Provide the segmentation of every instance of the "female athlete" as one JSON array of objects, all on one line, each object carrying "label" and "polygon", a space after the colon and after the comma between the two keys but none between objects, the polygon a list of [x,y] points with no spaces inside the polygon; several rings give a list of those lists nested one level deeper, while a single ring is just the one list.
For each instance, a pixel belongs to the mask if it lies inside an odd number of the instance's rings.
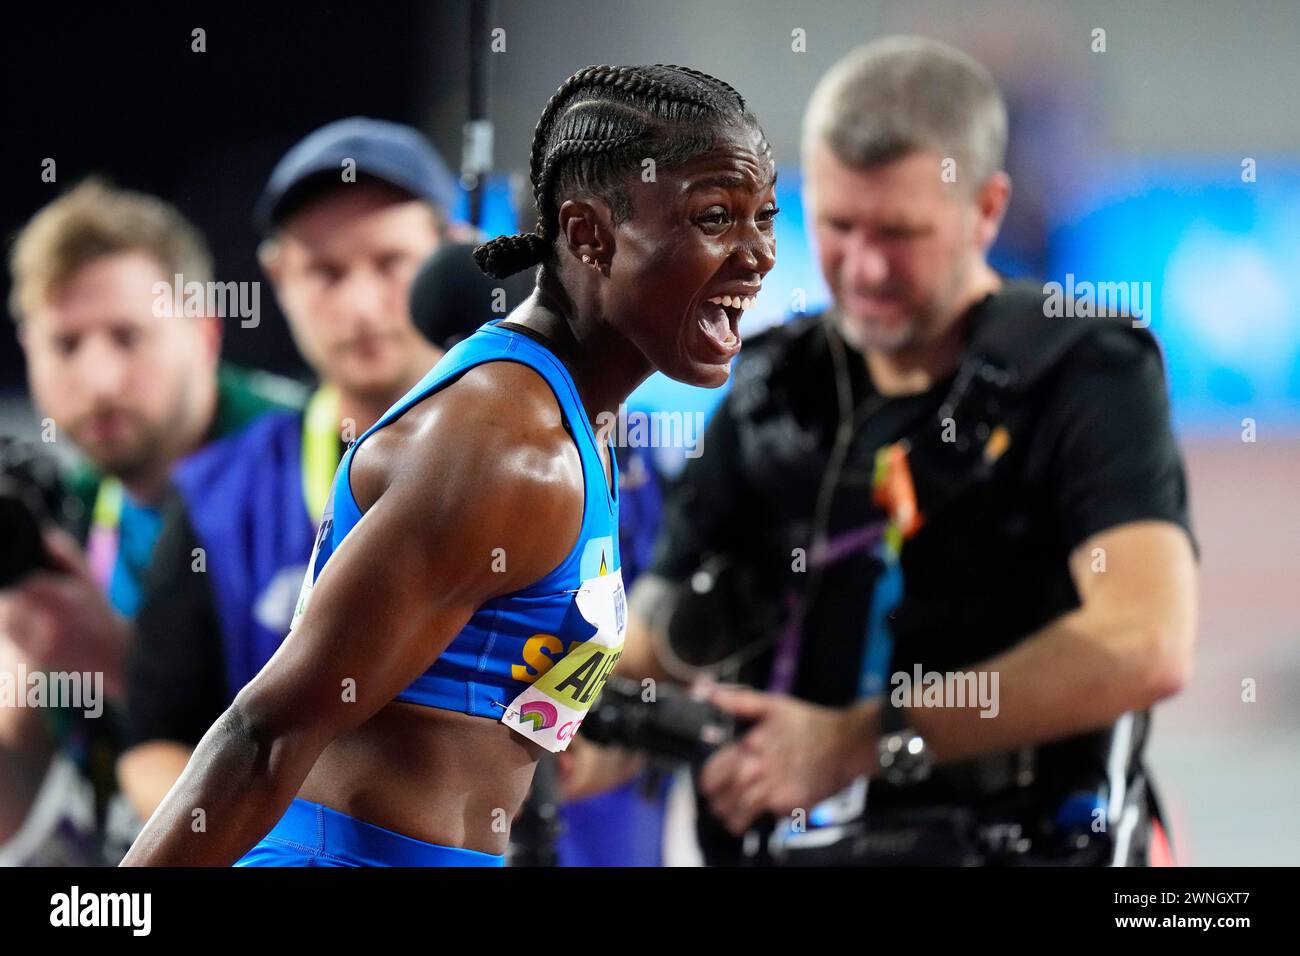
[{"label": "female athlete", "polygon": [[451,350],[408,394],[352,445],[342,459],[289,637],[204,736],[183,774],[128,852],[123,865],[502,865],[510,822],[526,797],[538,754],[565,748],[618,657],[626,619],[617,542],[617,469],[608,439],[626,396],[655,370],[692,385],[721,386],[740,347],[738,320],[774,263],[774,164],[762,131],[736,90],[707,74],[675,66],[591,66],[570,77],[549,100],[534,133],[530,171],[539,215],[534,233],[497,238],[474,251],[482,271],[499,278],[539,265],[535,293],[504,320],[491,321]]}]

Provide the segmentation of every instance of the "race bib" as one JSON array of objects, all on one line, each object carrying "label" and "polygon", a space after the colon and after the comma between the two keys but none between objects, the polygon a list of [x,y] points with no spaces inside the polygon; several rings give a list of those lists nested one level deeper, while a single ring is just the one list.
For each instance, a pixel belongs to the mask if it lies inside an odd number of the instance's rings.
[{"label": "race bib", "polygon": [[586,640],[572,643],[566,654],[510,703],[501,717],[503,723],[551,752],[562,752],[575,734],[621,655],[626,631],[626,598],[620,569],[584,580],[576,595],[576,604],[584,619],[596,628],[596,633]]}]

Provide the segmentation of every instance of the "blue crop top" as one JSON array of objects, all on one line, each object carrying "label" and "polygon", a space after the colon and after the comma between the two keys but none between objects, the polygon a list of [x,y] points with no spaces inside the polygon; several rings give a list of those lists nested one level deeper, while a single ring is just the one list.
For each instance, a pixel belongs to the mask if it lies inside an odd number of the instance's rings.
[{"label": "blue crop top", "polygon": [[350,446],[340,462],[289,632],[300,620],[318,576],[342,540],[363,517],[350,488],[349,471],[354,452],[368,437],[474,366],[493,361],[515,361],[534,369],[549,384],[580,454],[585,487],[583,519],[575,546],[557,567],[531,586],[494,599],[480,607],[433,665],[395,698],[402,701],[497,719],[552,752],[564,750],[620,656],[626,629],[626,602],[620,569],[616,457],[610,453],[613,482],[607,481],[594,434],[569,372],[553,353],[538,342],[493,320],[453,347],[424,378]]}]

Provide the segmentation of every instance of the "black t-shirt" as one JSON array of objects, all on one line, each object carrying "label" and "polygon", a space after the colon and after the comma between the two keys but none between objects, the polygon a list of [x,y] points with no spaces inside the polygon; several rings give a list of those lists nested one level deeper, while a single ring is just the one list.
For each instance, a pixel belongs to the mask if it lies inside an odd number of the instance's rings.
[{"label": "black t-shirt", "polygon": [[[798,319],[746,343],[730,390],[704,434],[703,451],[668,489],[652,572],[676,582],[688,582],[701,565],[731,567],[736,584],[717,588],[718,601],[732,605],[728,614],[698,615],[689,606],[709,599],[691,598],[671,629],[674,648],[686,660],[730,662],[725,678],[767,688],[778,636],[790,619],[790,608],[805,605],[793,695],[824,705],[843,706],[857,699],[872,598],[883,565],[874,548],[861,548],[813,573],[796,549],[810,552],[824,477],[832,463],[846,382],[856,414],[851,444],[829,493],[824,530],[833,538],[884,523],[886,515],[871,499],[876,450],[906,437],[917,451],[942,430],[955,373],[921,394],[889,398],[876,393],[862,356],[841,337],[831,315]],[[1094,319],[1095,324],[1017,404],[1011,443],[981,479],[965,482],[956,498],[940,494],[946,476],[925,473],[923,459],[912,462],[918,505],[927,522],[901,549],[903,595],[888,621],[894,644],[888,672],[963,670],[1010,647],[1080,604],[1067,566],[1070,553],[1091,536],[1125,522],[1150,519],[1169,521],[1190,531],[1184,471],[1171,429],[1162,361],[1154,343],[1114,319]],[[967,340],[999,311],[997,297],[989,297],[965,317]],[[1145,736],[1145,714],[1136,733]]]},{"label": "black t-shirt", "polygon": [[195,746],[234,697],[227,683],[220,624],[210,576],[191,571],[192,555],[199,544],[188,517],[181,494],[172,490],[163,508],[163,524],[143,586],[145,596],[136,620],[136,644],[128,664],[128,744],[133,745],[155,740],[169,740]]},{"label": "black t-shirt", "polygon": [[[731,389],[706,429],[701,453],[668,488],[652,572],[675,581],[686,582],[710,555],[728,555],[752,575],[750,607],[735,616],[737,633],[723,637],[674,627],[674,645],[688,657],[700,660],[740,650],[739,641],[772,644],[771,621],[783,622],[786,595],[808,596],[794,695],[819,703],[841,706],[855,699],[864,634],[880,560],[868,549],[823,567],[819,581],[794,550],[810,548],[819,492],[834,448],[840,405],[833,337],[849,359],[844,365],[859,421],[831,497],[826,531],[835,536],[885,520],[885,513],[872,502],[872,476],[877,448],[943,428],[940,407],[949,393],[952,375],[921,394],[887,398],[876,394],[862,356],[844,341],[827,315],[803,318],[758,337],[742,354]],[[894,669],[954,669],[1004,650],[1079,604],[1068,570],[1068,555],[1088,537],[1121,523],[1145,519],[1167,520],[1190,530],[1183,467],[1171,430],[1161,358],[1112,319],[1077,344],[1025,401],[1028,419],[989,477],[964,490],[960,505],[925,526],[901,551],[905,593],[893,619]],[[751,654],[733,677],[765,687],[772,656],[770,652]],[[927,513],[927,476],[916,472],[918,506]]]},{"label": "black t-shirt", "polygon": [[[766,687],[773,640],[787,619],[787,598],[816,591],[807,608],[793,694],[823,704],[846,704],[855,698],[863,637],[879,563],[868,551],[859,551],[811,573],[807,566],[818,501],[835,444],[842,397],[829,335],[838,335],[817,315],[766,333],[747,346],[735,370],[733,386],[706,429],[700,456],[690,461],[667,495],[651,572],[675,581],[686,581],[709,556],[731,557],[747,580],[730,602],[741,605],[722,627],[728,634],[690,626],[673,628],[676,648],[689,659],[706,662],[733,651],[741,662],[727,677]],[[824,530],[832,534],[879,523],[884,514],[871,503],[871,471],[875,448],[889,444],[936,411],[952,379],[947,379],[922,394],[884,400],[872,387],[863,358],[840,339],[846,359],[841,367],[857,425],[847,459],[831,494]],[[824,662],[827,666],[805,666],[804,661]]]}]

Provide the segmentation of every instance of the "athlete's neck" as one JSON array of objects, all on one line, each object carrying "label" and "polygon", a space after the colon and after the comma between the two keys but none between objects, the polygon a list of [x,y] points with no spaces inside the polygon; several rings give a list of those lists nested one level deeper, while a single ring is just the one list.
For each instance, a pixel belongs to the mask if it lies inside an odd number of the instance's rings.
[{"label": "athlete's neck", "polygon": [[628,395],[653,372],[647,359],[627,340],[602,323],[595,323],[583,330],[569,321],[561,305],[544,291],[538,290],[507,319],[511,324],[526,328],[544,337],[570,372],[586,412],[598,439],[603,439],[617,422],[618,414]]},{"label": "athlete's neck", "polygon": [[940,333],[926,341],[900,350],[886,351],[867,348],[863,354],[874,387],[883,396],[904,396],[924,392],[955,370],[960,363],[965,346],[965,319],[971,308],[987,295],[1000,289],[1002,285],[1001,277],[984,262],[976,267],[942,323]]}]

